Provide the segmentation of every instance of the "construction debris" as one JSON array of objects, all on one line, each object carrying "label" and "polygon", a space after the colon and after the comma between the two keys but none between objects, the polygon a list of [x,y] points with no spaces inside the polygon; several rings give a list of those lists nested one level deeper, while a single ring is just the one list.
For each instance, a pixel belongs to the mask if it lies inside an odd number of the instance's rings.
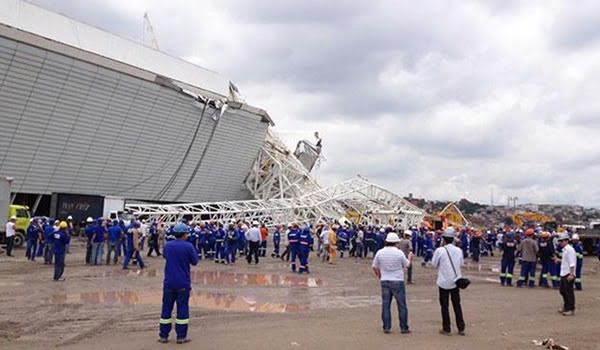
[{"label": "construction debris", "polygon": [[546,338],[542,340],[532,340],[532,343],[537,346],[544,346],[545,349],[560,350],[569,350],[569,348],[555,343],[554,339],[550,338]]}]

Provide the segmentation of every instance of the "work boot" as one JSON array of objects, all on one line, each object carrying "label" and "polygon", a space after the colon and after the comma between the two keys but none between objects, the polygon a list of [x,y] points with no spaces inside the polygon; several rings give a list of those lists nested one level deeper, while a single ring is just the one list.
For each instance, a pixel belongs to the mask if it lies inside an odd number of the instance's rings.
[{"label": "work boot", "polygon": [[182,339],[177,339],[177,344],[181,344],[188,343],[191,341],[189,338],[184,338]]},{"label": "work boot", "polygon": [[157,340],[159,343],[164,343],[162,344],[168,343],[168,339],[166,338],[160,338]]},{"label": "work boot", "polygon": [[562,315],[565,316],[574,316],[574,311],[565,311],[567,312],[563,312]]}]

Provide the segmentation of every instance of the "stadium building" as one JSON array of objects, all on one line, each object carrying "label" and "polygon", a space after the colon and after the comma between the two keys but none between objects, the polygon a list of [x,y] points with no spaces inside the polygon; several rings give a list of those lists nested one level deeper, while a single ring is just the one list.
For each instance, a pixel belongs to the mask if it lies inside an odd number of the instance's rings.
[{"label": "stadium building", "polygon": [[12,177],[12,202],[33,206],[37,215],[46,215],[50,210],[53,195],[64,194],[91,196],[114,196],[157,203],[241,200],[253,198],[244,183],[273,122],[265,111],[247,104],[239,98],[236,87],[224,76],[149,47],[123,38],[20,0],[5,0],[0,3],[0,176]]}]

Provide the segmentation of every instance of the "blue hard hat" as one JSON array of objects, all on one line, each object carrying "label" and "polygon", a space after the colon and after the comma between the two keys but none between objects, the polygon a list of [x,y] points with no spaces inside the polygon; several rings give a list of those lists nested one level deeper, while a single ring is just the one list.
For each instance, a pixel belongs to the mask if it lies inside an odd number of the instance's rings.
[{"label": "blue hard hat", "polygon": [[177,224],[176,224],[173,230],[176,233],[188,233],[189,231],[189,229],[187,225],[183,223],[179,223]]}]

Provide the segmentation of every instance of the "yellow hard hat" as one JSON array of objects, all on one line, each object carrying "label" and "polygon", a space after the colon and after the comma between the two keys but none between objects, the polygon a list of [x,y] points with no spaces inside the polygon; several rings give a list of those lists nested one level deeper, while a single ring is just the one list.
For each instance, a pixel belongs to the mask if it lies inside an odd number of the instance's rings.
[{"label": "yellow hard hat", "polygon": [[66,228],[67,228],[68,225],[67,224],[65,221],[61,221],[59,225],[59,227],[63,229]]}]

